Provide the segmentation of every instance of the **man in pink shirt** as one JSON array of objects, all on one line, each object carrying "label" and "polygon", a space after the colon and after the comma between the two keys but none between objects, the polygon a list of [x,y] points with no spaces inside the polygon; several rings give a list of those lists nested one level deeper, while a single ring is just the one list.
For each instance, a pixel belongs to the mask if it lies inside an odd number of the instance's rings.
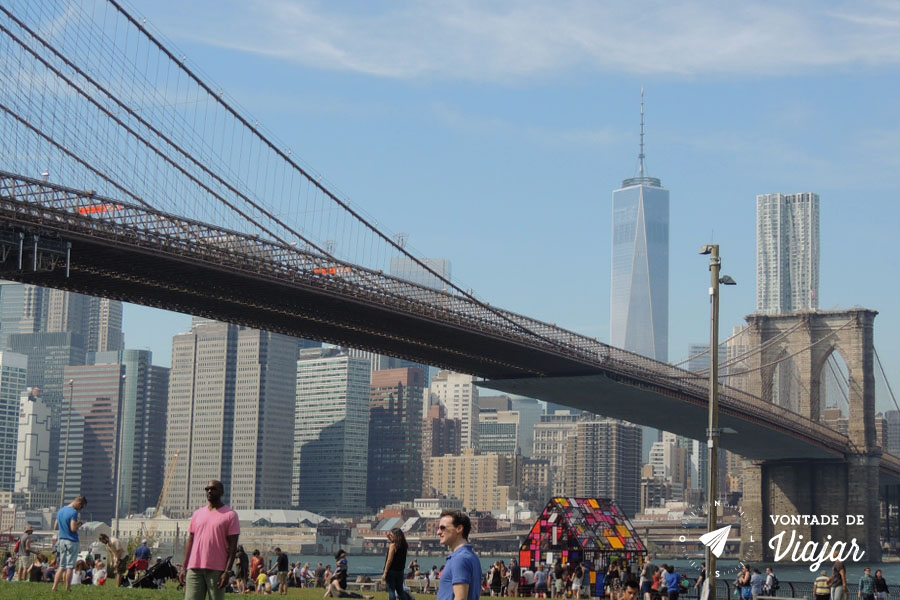
[{"label": "man in pink shirt", "polygon": [[185,600],[224,600],[226,587],[235,556],[238,538],[240,533],[237,513],[220,500],[224,494],[224,486],[220,481],[212,480],[205,489],[208,505],[197,510],[192,516],[182,569],[179,577],[181,584],[185,586]]}]

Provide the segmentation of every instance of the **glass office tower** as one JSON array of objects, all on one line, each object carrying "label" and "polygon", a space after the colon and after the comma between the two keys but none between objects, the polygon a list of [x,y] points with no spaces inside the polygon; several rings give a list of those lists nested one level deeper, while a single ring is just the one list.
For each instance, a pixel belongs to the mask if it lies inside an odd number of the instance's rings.
[{"label": "glass office tower", "polygon": [[666,363],[668,352],[668,311],[669,191],[662,187],[659,178],[640,176],[623,181],[622,189],[613,191],[610,344]]}]

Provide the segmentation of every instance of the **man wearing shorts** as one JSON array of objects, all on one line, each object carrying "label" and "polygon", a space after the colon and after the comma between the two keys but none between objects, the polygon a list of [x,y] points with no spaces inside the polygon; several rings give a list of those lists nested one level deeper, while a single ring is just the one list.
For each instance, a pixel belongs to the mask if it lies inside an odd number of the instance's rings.
[{"label": "man wearing shorts", "polygon": [[547,598],[548,594],[548,586],[549,572],[544,570],[544,564],[539,564],[536,572],[535,573],[535,587],[534,594],[536,598]]},{"label": "man wearing shorts", "polygon": [[128,563],[127,556],[127,550],[122,545],[119,539],[115,537],[111,538],[103,532],[98,537],[99,541],[105,545],[108,551],[109,559],[109,569],[110,573],[115,573],[116,583],[116,587],[121,587],[121,583],[123,578],[127,572]]},{"label": "man wearing shorts", "polygon": [[78,530],[83,524],[78,514],[86,505],[88,500],[83,496],[78,496],[74,501],[60,510],[57,515],[58,531],[58,538],[59,567],[55,575],[52,590],[56,592],[61,581],[65,581],[65,590],[70,592],[72,575],[76,564],[79,551],[79,543]]},{"label": "man wearing shorts", "polygon": [[185,600],[224,600],[226,587],[235,557],[240,528],[237,513],[222,502],[224,487],[220,481],[211,480],[205,489],[208,505],[195,511],[192,517],[179,581],[185,587]]},{"label": "man wearing shorts", "polygon": [[281,551],[280,547],[275,547],[275,553],[277,558],[275,568],[277,575],[278,589],[279,595],[287,595],[288,591],[288,576],[290,572],[289,558],[287,554]]},{"label": "man wearing shorts", "polygon": [[17,555],[16,572],[18,581],[28,581],[28,571],[31,567],[30,560],[30,554],[35,553],[31,548],[32,540],[33,527],[29,524],[25,529],[24,534],[20,537]]}]

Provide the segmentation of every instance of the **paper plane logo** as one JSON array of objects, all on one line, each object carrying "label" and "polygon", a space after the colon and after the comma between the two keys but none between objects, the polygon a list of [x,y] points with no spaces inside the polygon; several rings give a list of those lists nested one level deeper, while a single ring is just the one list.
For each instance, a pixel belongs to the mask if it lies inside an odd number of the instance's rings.
[{"label": "paper plane logo", "polygon": [[728,539],[728,535],[731,529],[731,525],[726,526],[721,528],[707,533],[700,537],[701,543],[710,548],[710,550],[718,559],[724,551],[726,543]]}]

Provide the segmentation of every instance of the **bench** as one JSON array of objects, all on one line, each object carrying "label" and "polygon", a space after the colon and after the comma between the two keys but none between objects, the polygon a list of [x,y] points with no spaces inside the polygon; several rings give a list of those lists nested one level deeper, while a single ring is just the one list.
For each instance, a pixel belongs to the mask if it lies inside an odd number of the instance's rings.
[{"label": "bench", "polygon": [[[411,591],[422,593],[424,593],[425,588],[428,583],[425,579],[420,578],[418,579],[407,579],[403,582],[409,587]],[[435,581],[430,587],[432,588],[432,594],[439,586],[439,582]]]},{"label": "bench", "polygon": [[351,582],[347,581],[347,590],[357,590],[364,591],[368,590],[377,591],[382,582],[375,582],[377,581],[369,582]]}]

